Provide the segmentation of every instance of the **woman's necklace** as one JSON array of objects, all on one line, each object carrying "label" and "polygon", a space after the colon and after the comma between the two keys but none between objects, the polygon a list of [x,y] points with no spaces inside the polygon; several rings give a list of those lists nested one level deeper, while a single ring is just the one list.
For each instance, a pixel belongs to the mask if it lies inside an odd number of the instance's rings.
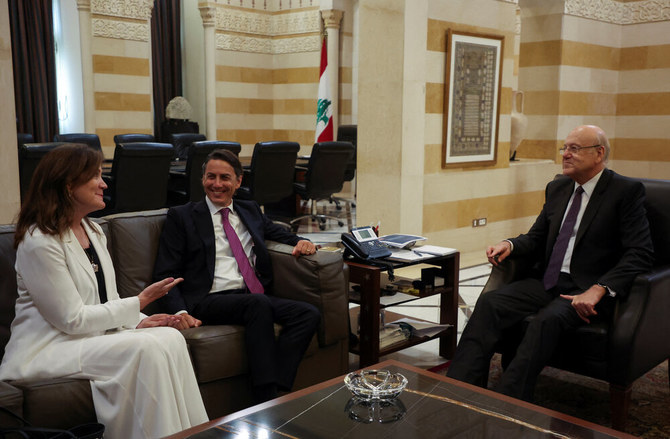
[{"label": "woman's necklace", "polygon": [[93,270],[96,274],[99,269],[99,265],[94,262],[92,245],[84,229],[80,225],[80,228],[73,227],[73,231],[77,239],[84,250],[85,253],[91,264]]},{"label": "woman's necklace", "polygon": [[84,249],[85,252],[91,264],[92,268],[95,273],[97,273],[99,269],[99,265],[95,263],[93,257],[90,244],[89,242],[89,247]]}]

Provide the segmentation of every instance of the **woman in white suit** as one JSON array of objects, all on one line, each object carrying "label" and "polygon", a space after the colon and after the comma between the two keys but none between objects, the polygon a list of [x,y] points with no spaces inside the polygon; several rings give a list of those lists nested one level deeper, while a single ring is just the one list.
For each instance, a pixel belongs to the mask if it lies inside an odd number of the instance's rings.
[{"label": "woman in white suit", "polygon": [[158,314],[147,317],[140,312],[145,306],[165,294],[182,279],[168,278],[149,286],[135,297],[118,298],[114,269],[106,245],[106,238],[100,227],[88,219],[87,214],[104,208],[103,191],[106,187],[101,175],[102,154],[84,145],[67,145],[56,148],[42,159],[36,170],[18,219],[15,238],[18,293],[16,313],[0,371],[0,379],[11,380],[67,377],[89,379],[98,421],[106,426],[105,438],[151,438],[165,436],[208,421],[183,337],[175,328],[181,325],[181,316]]}]

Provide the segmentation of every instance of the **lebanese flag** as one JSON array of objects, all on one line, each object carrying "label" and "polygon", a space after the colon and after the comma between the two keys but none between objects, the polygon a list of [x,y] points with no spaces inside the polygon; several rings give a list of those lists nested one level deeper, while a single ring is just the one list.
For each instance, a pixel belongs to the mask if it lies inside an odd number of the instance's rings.
[{"label": "lebanese flag", "polygon": [[322,41],[320,68],[320,78],[318,90],[318,97],[317,114],[315,142],[334,141],[332,113],[333,112],[332,99],[328,85],[328,74],[327,47],[326,36]]}]

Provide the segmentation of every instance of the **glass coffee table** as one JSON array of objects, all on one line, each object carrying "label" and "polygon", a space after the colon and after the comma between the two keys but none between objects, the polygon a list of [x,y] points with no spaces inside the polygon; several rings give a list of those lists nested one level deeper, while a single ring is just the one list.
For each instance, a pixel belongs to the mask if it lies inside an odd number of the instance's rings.
[{"label": "glass coffee table", "polygon": [[422,438],[594,438],[632,438],[632,436],[528,403],[460,382],[392,360],[388,360],[365,369],[385,369],[407,377],[408,383],[401,395],[394,400],[368,401],[355,398],[344,384],[343,377],[333,379],[190,429],[170,437],[173,438],[213,439],[232,438],[320,438]]}]

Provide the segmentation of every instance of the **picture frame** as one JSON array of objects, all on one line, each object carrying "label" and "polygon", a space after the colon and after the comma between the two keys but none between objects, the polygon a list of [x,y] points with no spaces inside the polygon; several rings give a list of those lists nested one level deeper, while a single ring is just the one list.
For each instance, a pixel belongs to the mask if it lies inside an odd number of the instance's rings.
[{"label": "picture frame", "polygon": [[504,36],[481,34],[447,29],[447,42],[443,126],[443,151],[442,168],[495,165],[497,157],[501,82],[502,76],[502,58],[504,46]]}]

